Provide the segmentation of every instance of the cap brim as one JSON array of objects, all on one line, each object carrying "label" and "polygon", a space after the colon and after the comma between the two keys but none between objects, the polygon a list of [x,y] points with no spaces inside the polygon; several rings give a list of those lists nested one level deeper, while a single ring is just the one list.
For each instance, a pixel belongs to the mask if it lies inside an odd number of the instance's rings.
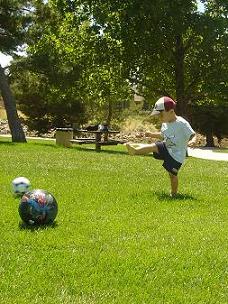
[{"label": "cap brim", "polygon": [[152,116],[157,115],[161,114],[160,113],[160,111],[154,110],[153,110],[150,115]]}]

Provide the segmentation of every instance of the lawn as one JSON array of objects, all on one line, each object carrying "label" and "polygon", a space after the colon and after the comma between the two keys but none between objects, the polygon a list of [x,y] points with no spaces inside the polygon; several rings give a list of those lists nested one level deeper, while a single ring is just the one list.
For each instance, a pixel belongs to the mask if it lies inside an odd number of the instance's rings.
[{"label": "lawn", "polygon": [[[105,147],[99,154],[88,147],[75,147],[71,149],[58,147],[51,141],[31,141],[27,144],[14,144],[1,138],[0,145],[1,158],[0,163],[1,172],[0,189],[2,198],[0,244],[0,304],[11,304],[52,303],[57,304],[114,304],[207,303],[228,304],[228,162],[218,162],[189,158],[180,173],[180,188],[181,196],[177,199],[169,199],[169,180],[159,161],[149,156],[132,157],[127,155],[123,146]],[[53,226],[27,229],[21,224],[18,211],[19,200],[13,197],[11,191],[11,180],[18,176],[24,176],[30,179],[33,188],[41,188],[50,191],[58,201],[59,213]]]}]

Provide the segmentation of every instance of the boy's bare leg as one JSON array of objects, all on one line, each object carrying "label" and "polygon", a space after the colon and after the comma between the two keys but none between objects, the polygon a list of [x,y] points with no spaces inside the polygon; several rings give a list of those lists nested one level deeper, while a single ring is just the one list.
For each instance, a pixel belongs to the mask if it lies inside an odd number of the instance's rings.
[{"label": "boy's bare leg", "polygon": [[158,149],[156,145],[154,144],[144,144],[140,145],[130,144],[126,143],[126,146],[129,154],[132,155],[144,155],[149,153],[154,152],[158,153]]},{"label": "boy's bare leg", "polygon": [[178,177],[170,173],[169,173],[171,184],[171,196],[175,196],[177,194],[178,188]]}]

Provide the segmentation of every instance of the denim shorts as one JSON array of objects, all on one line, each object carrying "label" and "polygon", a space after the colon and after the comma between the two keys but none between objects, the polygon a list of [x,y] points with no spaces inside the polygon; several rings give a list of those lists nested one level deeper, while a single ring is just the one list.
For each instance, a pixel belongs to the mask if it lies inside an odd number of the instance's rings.
[{"label": "denim shorts", "polygon": [[172,158],[167,149],[164,142],[156,142],[156,145],[158,149],[158,153],[154,152],[153,155],[155,159],[164,160],[164,161],[162,166],[170,173],[176,176],[177,176],[179,170],[182,164],[183,163],[178,162],[174,159]]}]

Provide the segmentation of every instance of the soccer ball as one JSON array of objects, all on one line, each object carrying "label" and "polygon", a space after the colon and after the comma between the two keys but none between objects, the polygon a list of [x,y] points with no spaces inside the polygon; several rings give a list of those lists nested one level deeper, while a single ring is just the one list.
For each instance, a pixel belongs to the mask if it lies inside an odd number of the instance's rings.
[{"label": "soccer ball", "polygon": [[28,191],[31,185],[30,181],[27,178],[23,177],[19,177],[15,178],[12,182],[12,186],[13,192],[15,195],[22,195]]},{"label": "soccer ball", "polygon": [[57,202],[53,195],[47,191],[39,189],[36,189],[31,191],[24,194],[21,199],[19,206],[19,214],[22,220],[27,224],[34,225],[38,225],[49,224],[53,222],[58,212],[58,207]]}]

